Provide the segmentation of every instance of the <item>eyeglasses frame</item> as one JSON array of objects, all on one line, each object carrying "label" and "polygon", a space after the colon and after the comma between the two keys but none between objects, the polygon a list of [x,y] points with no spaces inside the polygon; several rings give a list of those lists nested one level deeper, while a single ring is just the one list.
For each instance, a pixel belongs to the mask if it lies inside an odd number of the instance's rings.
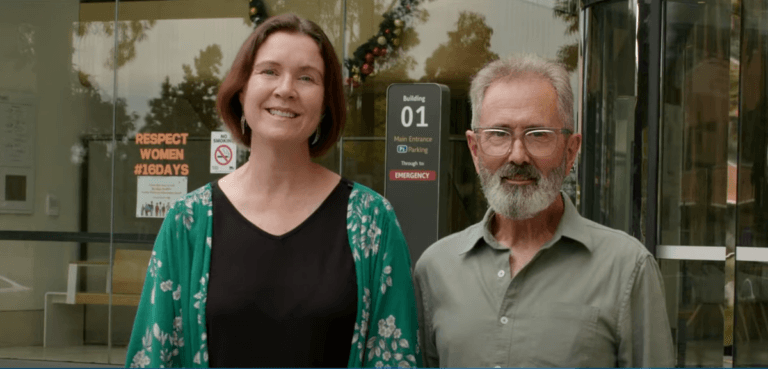
[{"label": "eyeglasses frame", "polygon": [[[570,135],[574,133],[573,131],[567,128],[563,128],[531,127],[523,130],[522,136],[524,136],[531,132],[539,130],[549,131],[566,135]],[[486,130],[496,130],[508,132],[512,137],[516,137],[514,130],[506,127],[480,127],[472,129],[472,130],[476,135]],[[492,155],[485,152],[479,138],[477,138],[479,149],[486,155],[493,157],[501,157],[509,155],[514,145],[510,145],[510,147],[505,154],[497,155]],[[531,154],[524,142],[524,146],[526,150],[532,157],[543,158],[551,156],[556,151],[554,151],[548,155],[542,156],[538,156]]]}]

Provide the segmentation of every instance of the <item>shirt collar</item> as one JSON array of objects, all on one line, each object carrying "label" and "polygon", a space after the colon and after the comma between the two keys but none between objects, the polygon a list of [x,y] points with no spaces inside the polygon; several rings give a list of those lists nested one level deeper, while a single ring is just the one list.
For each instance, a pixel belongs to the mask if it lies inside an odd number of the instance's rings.
[{"label": "shirt collar", "polygon": [[[593,251],[594,246],[589,233],[586,220],[580,215],[568,196],[561,191],[561,196],[564,202],[564,211],[554,235],[551,240],[544,245],[544,247],[549,247],[563,237],[571,239],[586,247],[589,251]],[[494,248],[499,248],[504,246],[500,246],[493,236],[490,226],[495,212],[489,208],[486,212],[481,222],[471,226],[468,232],[466,242],[459,250],[459,254],[465,254],[479,244],[482,238],[489,245]]]}]

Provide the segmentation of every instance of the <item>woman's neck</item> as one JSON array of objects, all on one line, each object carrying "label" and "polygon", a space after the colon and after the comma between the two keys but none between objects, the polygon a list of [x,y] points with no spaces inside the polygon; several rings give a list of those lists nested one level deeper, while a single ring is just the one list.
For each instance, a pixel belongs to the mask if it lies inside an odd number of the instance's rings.
[{"label": "woman's neck", "polygon": [[308,147],[296,145],[286,145],[275,148],[262,145],[252,145],[249,161],[244,166],[239,180],[244,186],[246,191],[250,193],[260,193],[264,195],[277,195],[289,193],[295,193],[302,188],[306,187],[313,178],[317,178],[319,166],[311,161]]}]

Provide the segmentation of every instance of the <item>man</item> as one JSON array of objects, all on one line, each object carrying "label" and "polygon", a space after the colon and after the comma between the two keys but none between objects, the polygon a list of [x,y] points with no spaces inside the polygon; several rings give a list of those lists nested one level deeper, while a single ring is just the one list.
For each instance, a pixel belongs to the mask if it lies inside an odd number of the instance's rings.
[{"label": "man", "polygon": [[581,217],[569,199],[560,192],[562,182],[571,169],[581,144],[581,135],[573,132],[573,99],[567,72],[560,66],[532,56],[494,61],[481,70],[472,81],[470,93],[473,111],[472,130],[465,133],[489,208],[481,222],[437,242],[425,251],[415,267],[417,299],[419,303],[420,337],[426,366],[457,367],[575,366],[624,367],[674,366],[673,349],[660,272],[653,256],[634,238]]}]

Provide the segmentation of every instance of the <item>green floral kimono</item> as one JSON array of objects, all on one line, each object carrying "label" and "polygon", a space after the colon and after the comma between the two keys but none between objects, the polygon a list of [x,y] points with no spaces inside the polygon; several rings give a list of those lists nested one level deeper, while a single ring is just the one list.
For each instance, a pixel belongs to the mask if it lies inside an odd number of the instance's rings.
[{"label": "green floral kimono", "polygon": [[[208,367],[208,358],[205,317],[212,239],[212,192],[209,184],[179,199],[168,213],[157,237],[148,268],[144,287],[127,353],[126,367]],[[421,357],[417,340],[417,316],[408,249],[391,205],[382,197],[367,187],[355,183],[348,202],[347,223],[348,238],[354,260],[358,285],[358,309],[348,367],[421,367]]]}]

